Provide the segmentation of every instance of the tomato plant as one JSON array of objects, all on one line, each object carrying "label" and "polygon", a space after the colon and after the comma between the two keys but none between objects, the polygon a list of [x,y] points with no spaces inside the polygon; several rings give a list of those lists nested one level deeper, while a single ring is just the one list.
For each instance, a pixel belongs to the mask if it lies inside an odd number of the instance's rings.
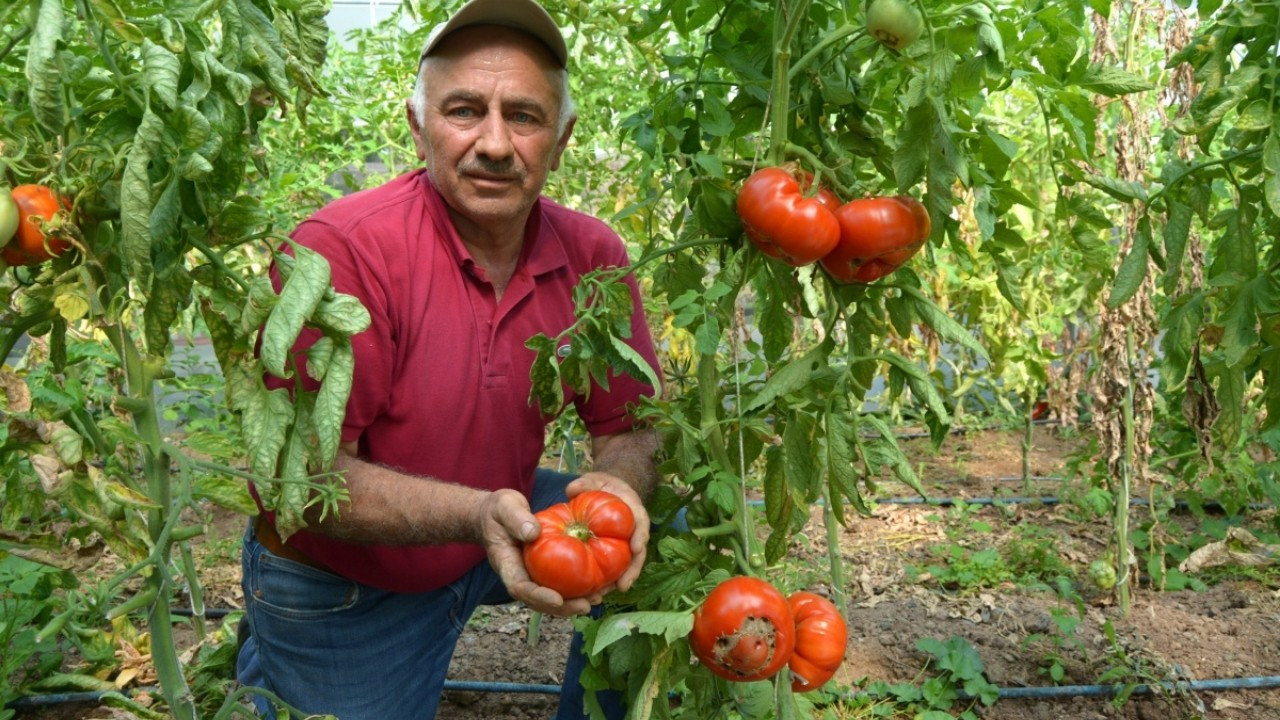
[{"label": "tomato plant", "polygon": [[612,493],[594,490],[584,492],[563,503],[556,504],[535,514],[542,527],[539,536],[524,546],[523,557],[529,575],[538,584],[555,590],[567,599],[593,596],[613,583],[623,574],[631,561],[630,540],[635,529],[634,516],[625,502]]},{"label": "tomato plant", "polygon": [[777,673],[791,659],[796,643],[795,620],[786,599],[773,585],[761,579],[747,576],[729,578],[715,587],[695,612],[693,627],[689,637],[692,651],[711,672],[730,681],[745,682],[767,679]]},{"label": "tomato plant", "polygon": [[842,205],[834,213],[840,227],[839,245],[821,260],[821,264],[837,281],[868,283],[892,273],[918,251],[928,239],[931,231],[931,222],[927,211],[919,201],[907,196],[861,198]]},{"label": "tomato plant", "polygon": [[805,194],[812,183],[812,176],[782,167],[767,167],[755,172],[744,182],[737,199],[737,210],[749,239],[766,254],[796,266],[810,264],[832,251],[839,241],[840,229],[832,213],[832,203],[838,204],[835,194],[822,188],[812,195]]},{"label": "tomato plant", "polygon": [[0,247],[6,246],[14,236],[19,224],[20,211],[10,192],[9,188],[4,187],[0,189]]},{"label": "tomato plant", "polygon": [[806,692],[819,688],[829,680],[842,663],[846,652],[847,628],[844,618],[838,609],[831,601],[812,593],[802,591],[793,594],[788,599],[796,624],[796,639],[795,650],[789,664],[793,676],[792,690]]},{"label": "tomato plant", "polygon": [[899,51],[914,43],[920,36],[924,28],[924,21],[917,8],[912,5],[909,0],[872,0],[867,10],[866,25],[869,33],[886,46]]},{"label": "tomato plant", "polygon": [[10,265],[35,265],[57,256],[71,246],[64,238],[46,235],[37,219],[49,221],[60,208],[66,208],[66,203],[51,189],[42,185],[24,184],[12,189],[12,198],[19,211],[19,221],[13,239],[17,241],[3,249],[3,259]]}]

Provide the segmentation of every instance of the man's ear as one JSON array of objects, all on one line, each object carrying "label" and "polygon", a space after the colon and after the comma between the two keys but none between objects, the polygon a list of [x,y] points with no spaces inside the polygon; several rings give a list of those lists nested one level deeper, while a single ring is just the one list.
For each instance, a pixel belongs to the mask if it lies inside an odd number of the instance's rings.
[{"label": "man's ear", "polygon": [[550,167],[552,171],[558,170],[561,157],[566,148],[576,122],[576,115],[570,118],[565,127],[565,130],[557,143]]},{"label": "man's ear", "polygon": [[417,155],[419,161],[425,161],[427,156],[426,150],[427,146],[425,140],[422,135],[422,131],[417,114],[414,110],[413,104],[411,100],[406,100],[405,105],[406,115],[414,142]]}]

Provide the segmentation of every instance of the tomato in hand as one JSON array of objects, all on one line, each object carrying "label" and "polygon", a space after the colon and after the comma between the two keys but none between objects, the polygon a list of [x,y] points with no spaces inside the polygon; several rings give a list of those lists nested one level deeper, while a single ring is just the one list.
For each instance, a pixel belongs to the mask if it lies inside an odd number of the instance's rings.
[{"label": "tomato in hand", "polygon": [[19,222],[12,243],[3,249],[3,258],[10,266],[38,264],[59,255],[69,247],[69,243],[63,239],[55,237],[46,238],[45,234],[32,218],[39,217],[48,222],[64,203],[51,189],[39,185],[19,185],[13,189],[11,195],[19,209]]},{"label": "tomato in hand", "polygon": [[754,172],[744,183],[737,197],[737,211],[749,239],[765,254],[795,266],[813,263],[834,249],[839,241],[840,227],[831,211],[840,203],[832,191],[822,189],[812,196],[805,194],[813,182],[812,175],[783,167],[768,167]]},{"label": "tomato in hand", "polygon": [[724,581],[713,590],[695,612],[693,628],[689,636],[693,653],[711,672],[730,681],[746,682],[771,678],[791,659],[796,639],[793,615],[785,597],[769,583],[757,578],[741,576]]},{"label": "tomato in hand", "polygon": [[829,254],[821,259],[821,264],[834,279],[843,282],[869,283],[893,272],[918,251],[928,239],[931,232],[931,223],[927,210],[919,201],[907,196],[873,197],[854,200],[839,207],[834,213],[841,230],[838,246]]},{"label": "tomato in hand", "polygon": [[866,26],[870,34],[886,46],[899,51],[910,45],[919,38],[924,28],[924,21],[917,8],[910,4],[910,0],[871,0],[866,17]]},{"label": "tomato in hand", "polygon": [[539,585],[553,589],[566,599],[591,597],[615,582],[625,571],[632,561],[630,545],[635,529],[635,519],[630,507],[619,497],[606,491],[593,490],[582,493],[563,503],[551,506],[535,514],[541,525],[539,537],[523,546],[523,559],[530,577]]},{"label": "tomato in hand", "polygon": [[796,592],[788,599],[796,624],[796,646],[789,665],[793,677],[792,690],[799,692],[807,692],[819,688],[829,680],[842,663],[846,652],[847,628],[844,618],[834,604],[822,597],[808,592]]}]

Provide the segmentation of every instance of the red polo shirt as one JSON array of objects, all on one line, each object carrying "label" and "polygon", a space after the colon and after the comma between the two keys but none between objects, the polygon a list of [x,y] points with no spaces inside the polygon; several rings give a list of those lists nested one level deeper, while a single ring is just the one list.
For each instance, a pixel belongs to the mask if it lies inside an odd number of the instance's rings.
[{"label": "red polo shirt", "polygon": [[[452,226],[443,199],[421,169],[331,203],[300,225],[291,237],[329,259],[335,290],[357,296],[373,316],[370,328],[354,337],[355,375],[342,432],[344,443],[358,440],[361,458],[406,472],[488,490],[513,488],[530,495],[533,475],[543,453],[545,426],[551,419],[529,403],[533,354],[524,343],[539,331],[553,338],[574,323],[572,292],[581,275],[599,267],[628,265],[624,244],[603,222],[541,198],[530,215],[520,261],[500,300]],[[481,545],[457,543],[438,546],[386,546],[346,543],[304,530],[293,535],[288,542],[348,578],[392,591],[414,592],[443,587],[486,558]],[[565,390],[592,436],[626,431],[634,425],[626,405],[654,392],[648,384],[624,375],[610,379],[609,392],[595,386],[588,400]],[[634,278],[628,275],[634,304],[630,344],[656,369],[658,365]],[[309,347],[319,335],[305,332],[295,350]]]}]

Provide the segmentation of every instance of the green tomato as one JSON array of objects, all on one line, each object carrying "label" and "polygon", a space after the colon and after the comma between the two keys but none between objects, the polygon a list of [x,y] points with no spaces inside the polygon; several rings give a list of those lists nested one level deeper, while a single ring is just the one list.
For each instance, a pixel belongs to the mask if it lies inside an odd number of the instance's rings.
[{"label": "green tomato", "polygon": [[15,234],[19,224],[20,217],[18,204],[14,201],[9,187],[0,187],[0,247],[7,245]]},{"label": "green tomato", "polygon": [[1111,590],[1116,584],[1116,570],[1110,563],[1104,560],[1096,560],[1091,563],[1088,573],[1091,581],[1099,590]]},{"label": "green tomato", "polygon": [[919,38],[924,28],[924,21],[919,11],[907,0],[872,0],[867,10],[866,25],[869,33],[886,46],[901,51]]}]

